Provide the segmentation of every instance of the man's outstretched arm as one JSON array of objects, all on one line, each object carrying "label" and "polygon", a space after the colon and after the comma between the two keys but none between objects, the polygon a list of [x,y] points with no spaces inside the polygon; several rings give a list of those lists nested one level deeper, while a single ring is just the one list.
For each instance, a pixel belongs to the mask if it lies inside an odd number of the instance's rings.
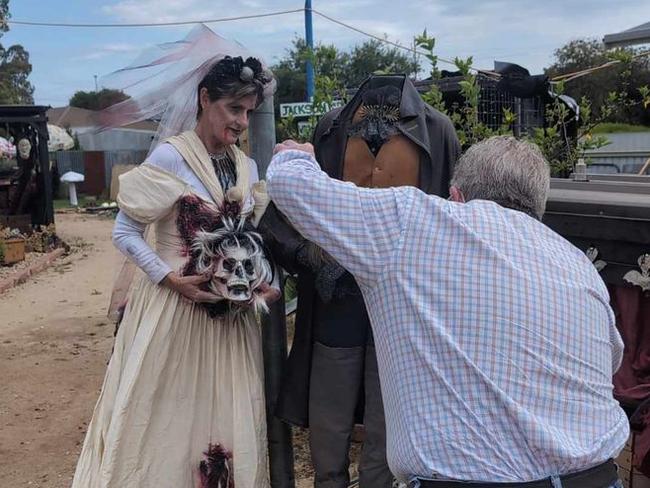
[{"label": "man's outstretched arm", "polygon": [[310,144],[298,145],[290,141],[278,146],[267,172],[267,182],[269,194],[276,205],[302,235],[329,253],[363,285],[372,286],[394,254],[403,229],[400,216],[406,215],[415,189],[405,188],[374,190],[360,188],[351,183],[343,182],[329,178],[319,167],[313,156],[313,150]]}]

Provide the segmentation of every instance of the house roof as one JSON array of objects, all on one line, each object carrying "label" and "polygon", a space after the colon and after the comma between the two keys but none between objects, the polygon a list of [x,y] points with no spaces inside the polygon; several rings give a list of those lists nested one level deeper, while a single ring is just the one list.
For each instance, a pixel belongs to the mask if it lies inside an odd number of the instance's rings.
[{"label": "house roof", "polygon": [[603,41],[606,47],[626,46],[639,44],[650,43],[650,22],[648,22],[618,33],[608,34],[604,36]]},{"label": "house roof", "polygon": [[[68,128],[91,127],[96,125],[95,117],[98,112],[81,108],[69,106],[59,107],[51,108],[46,112],[50,123],[62,127]],[[157,131],[158,124],[152,121],[146,120],[124,126],[123,128],[129,129]]]},{"label": "house roof", "polygon": [[44,115],[49,107],[38,105],[0,105],[0,122],[6,122],[19,121],[24,122],[29,120],[27,119],[32,119],[36,121],[44,121]]}]

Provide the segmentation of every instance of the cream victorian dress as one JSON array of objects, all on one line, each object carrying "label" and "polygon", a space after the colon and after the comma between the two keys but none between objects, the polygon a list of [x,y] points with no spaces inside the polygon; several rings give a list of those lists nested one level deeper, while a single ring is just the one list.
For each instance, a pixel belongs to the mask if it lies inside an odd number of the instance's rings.
[{"label": "cream victorian dress", "polygon": [[[232,470],[235,488],[268,488],[266,429],[261,334],[254,312],[211,318],[202,306],[188,301],[172,290],[152,283],[146,276],[133,285],[124,317],[116,337],[114,350],[86,437],[73,481],[73,488],[195,488],[200,485],[198,467],[210,445],[219,444],[232,453]],[[145,162],[120,178],[119,206],[132,220],[153,225],[156,254],[174,270],[181,270],[187,260],[177,227],[180,199],[196,196],[191,186],[177,176]],[[224,195],[205,148],[195,132],[190,131],[168,139],[210,193],[212,201],[201,200],[218,213],[224,201],[238,202],[252,220],[261,215],[268,201],[264,194],[250,188],[248,160],[236,147],[228,148],[237,169],[237,183]],[[255,201],[245,209],[247,201]]]}]

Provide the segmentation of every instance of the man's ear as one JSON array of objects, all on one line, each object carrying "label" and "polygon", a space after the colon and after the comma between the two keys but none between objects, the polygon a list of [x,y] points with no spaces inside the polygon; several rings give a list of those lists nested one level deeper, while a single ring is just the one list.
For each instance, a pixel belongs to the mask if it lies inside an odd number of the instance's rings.
[{"label": "man's ear", "polygon": [[450,199],[455,202],[460,203],[465,203],[465,198],[461,190],[455,186],[451,186],[450,189]]}]

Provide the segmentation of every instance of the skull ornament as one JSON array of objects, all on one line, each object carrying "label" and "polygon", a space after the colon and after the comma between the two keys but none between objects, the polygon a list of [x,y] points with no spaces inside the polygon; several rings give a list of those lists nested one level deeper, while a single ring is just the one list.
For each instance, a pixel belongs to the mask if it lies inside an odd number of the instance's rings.
[{"label": "skull ornament", "polygon": [[258,275],[250,251],[245,247],[234,245],[227,245],[222,248],[222,256],[220,256],[215,266],[213,277],[210,287],[214,292],[227,299],[240,302],[250,300],[252,296],[253,288]]},{"label": "skull ornament", "polygon": [[639,286],[645,292],[650,292],[650,253],[642,254],[638,259],[638,265],[641,271],[633,270],[626,273],[623,278],[624,280],[633,285]]},{"label": "skull ornament", "polygon": [[268,291],[273,279],[272,267],[264,253],[261,236],[242,220],[235,224],[231,219],[224,219],[221,227],[211,232],[201,231],[196,232],[192,246],[196,262],[196,273],[212,273],[212,278],[208,284],[208,290],[222,297],[232,304],[244,307],[249,306],[259,311],[268,311],[267,302],[270,296]]},{"label": "skull ornament", "polygon": [[28,159],[31,152],[32,146],[31,142],[26,138],[21,138],[17,145],[18,152],[21,158],[24,159]]}]

